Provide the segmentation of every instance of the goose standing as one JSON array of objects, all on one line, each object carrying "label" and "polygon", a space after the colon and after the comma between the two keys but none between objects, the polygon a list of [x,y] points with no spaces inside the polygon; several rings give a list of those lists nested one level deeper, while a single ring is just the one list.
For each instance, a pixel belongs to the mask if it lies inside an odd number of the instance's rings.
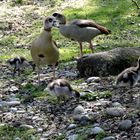
[{"label": "goose standing", "polygon": [[91,40],[95,37],[101,34],[105,34],[107,35],[111,33],[111,31],[105,27],[99,24],[92,20],[76,19],[70,22],[71,23],[66,23],[66,19],[65,16],[59,13],[53,13],[53,15],[59,22],[59,30],[62,35],[73,40],[78,41],[78,42],[80,46],[80,57],[84,56],[83,55],[82,46],[82,42],[87,42],[89,43],[89,47],[93,53],[93,45]]},{"label": "goose standing", "polygon": [[31,49],[31,55],[33,60],[36,65],[36,66],[38,69],[38,81],[40,84],[40,65],[52,65],[53,71],[53,79],[55,79],[55,67],[59,59],[59,51],[55,42],[53,41],[51,31],[52,28],[56,22],[55,18],[52,16],[50,16],[46,18],[44,22],[44,28],[42,32],[39,37],[32,42]]}]

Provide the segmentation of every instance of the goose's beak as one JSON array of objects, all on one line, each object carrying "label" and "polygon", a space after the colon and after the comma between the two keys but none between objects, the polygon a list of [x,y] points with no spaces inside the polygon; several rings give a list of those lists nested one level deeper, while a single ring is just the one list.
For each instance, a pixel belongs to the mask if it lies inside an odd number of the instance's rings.
[{"label": "goose's beak", "polygon": [[54,20],[53,26],[59,28],[59,22],[55,21]]}]

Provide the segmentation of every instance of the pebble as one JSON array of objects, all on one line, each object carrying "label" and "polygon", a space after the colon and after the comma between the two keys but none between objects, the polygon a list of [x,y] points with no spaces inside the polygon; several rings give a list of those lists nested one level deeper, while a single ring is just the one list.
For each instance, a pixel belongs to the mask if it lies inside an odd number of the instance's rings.
[{"label": "pebble", "polygon": [[95,82],[96,83],[100,82],[101,78],[99,77],[90,77],[85,81],[88,83]]},{"label": "pebble", "polygon": [[12,87],[8,88],[8,91],[15,93],[19,91],[19,89],[15,86],[10,86]]},{"label": "pebble", "polygon": [[74,109],[74,113],[72,114],[77,115],[84,113],[85,111],[84,107],[80,105],[78,106]]},{"label": "pebble", "polygon": [[13,140],[21,140],[21,138],[17,137]]},{"label": "pebble", "polygon": [[69,135],[67,138],[67,140],[77,140],[78,136],[78,134],[71,134],[73,135]]},{"label": "pebble", "polygon": [[111,108],[107,108],[106,111],[107,115],[109,115],[115,117],[119,117],[124,115],[125,108],[124,110],[124,108],[116,107],[109,107]]},{"label": "pebble", "polygon": [[101,140],[116,140],[116,138],[112,136],[107,136],[109,137],[105,137]]},{"label": "pebble", "polygon": [[113,102],[112,105],[112,107],[122,107],[122,105],[118,102]]},{"label": "pebble", "polygon": [[29,129],[33,129],[34,127],[30,125],[23,124],[19,126],[21,127],[19,128],[24,128],[27,129],[25,128]]},{"label": "pebble", "polygon": [[105,132],[102,128],[98,127],[93,127],[95,128],[91,128],[91,129],[90,135],[96,135],[100,133],[105,133]]},{"label": "pebble", "polygon": [[43,132],[43,128],[37,128],[37,132],[39,133]]},{"label": "pebble", "polygon": [[79,120],[81,125],[83,126],[88,124],[90,120],[91,119],[87,116],[89,115],[82,115],[80,119]]},{"label": "pebble", "polygon": [[126,130],[130,129],[132,125],[132,121],[130,120],[122,120],[119,124],[119,129],[122,130]]},{"label": "pebble", "polygon": [[11,107],[9,110],[12,112],[17,112],[18,109],[15,107]]},{"label": "pebble", "polygon": [[21,104],[20,101],[10,101],[5,103],[7,104],[5,105],[12,106],[17,106]]},{"label": "pebble", "polygon": [[90,121],[92,121],[92,122],[97,120],[100,116],[100,114],[96,112],[88,112],[88,119],[89,117]]},{"label": "pebble", "polygon": [[77,126],[76,124],[70,124],[67,128],[67,130],[75,129]]}]

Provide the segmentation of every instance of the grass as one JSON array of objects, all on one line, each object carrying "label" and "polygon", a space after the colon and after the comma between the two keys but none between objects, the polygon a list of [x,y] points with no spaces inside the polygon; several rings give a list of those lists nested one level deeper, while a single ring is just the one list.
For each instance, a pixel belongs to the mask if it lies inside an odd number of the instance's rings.
[{"label": "grass", "polygon": [[92,101],[103,98],[109,98],[113,95],[112,94],[111,92],[107,90],[108,91],[98,92],[98,91],[90,93],[86,93],[85,96],[81,97],[83,99],[88,101]]},{"label": "grass", "polygon": [[38,140],[38,136],[36,135],[36,131],[33,129],[29,129],[25,128],[27,129],[22,128],[18,128],[8,125],[3,125],[5,126],[0,126],[0,139],[3,140],[13,140],[17,138],[20,138],[22,140],[30,140],[28,139],[33,140]]}]

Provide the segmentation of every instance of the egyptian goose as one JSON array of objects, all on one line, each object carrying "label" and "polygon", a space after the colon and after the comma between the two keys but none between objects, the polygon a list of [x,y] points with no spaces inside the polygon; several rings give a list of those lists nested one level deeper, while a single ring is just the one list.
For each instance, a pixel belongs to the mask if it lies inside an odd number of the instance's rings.
[{"label": "egyptian goose", "polygon": [[72,88],[68,81],[65,79],[57,79],[52,82],[48,84],[47,89],[51,95],[52,95],[56,97],[57,97],[58,101],[64,100],[65,101],[70,98],[72,97],[76,97],[78,99],[80,97],[80,93]]},{"label": "egyptian goose", "polygon": [[[105,34],[107,35],[111,33],[112,32],[105,27],[99,24],[92,20],[76,19],[70,22],[71,23],[66,23],[66,19],[65,16],[59,13],[54,13],[53,15],[59,22],[59,30],[62,35],[73,40],[79,41],[78,42],[80,46],[80,57],[84,56],[83,55],[82,46],[82,42],[87,42],[89,43],[89,47],[93,53],[93,45],[91,41],[93,38],[101,34]],[[56,23],[55,25],[57,25]]]},{"label": "egyptian goose", "polygon": [[127,86],[134,87],[140,79],[140,56],[137,63],[137,66],[135,67],[130,67],[126,69],[119,74],[116,79],[116,85],[123,86]]},{"label": "egyptian goose", "polygon": [[20,56],[16,56],[18,57],[8,59],[7,62],[12,68],[13,66],[13,71],[12,75],[14,79],[16,72],[18,73],[18,76],[20,76],[22,70],[26,67],[31,66],[33,69],[34,71],[34,67],[35,67],[32,63],[31,61],[27,61],[24,57]]},{"label": "egyptian goose", "polygon": [[54,25],[56,22],[55,18],[52,16],[47,17],[44,21],[44,28],[42,32],[41,33],[38,38],[33,41],[31,47],[31,55],[33,60],[36,65],[36,66],[38,69],[38,81],[40,84],[40,66],[43,65],[52,65],[53,71],[53,79],[55,79],[55,66],[58,62],[59,58],[59,51],[57,47],[57,45],[55,41],[53,41],[52,36],[51,30]]}]

